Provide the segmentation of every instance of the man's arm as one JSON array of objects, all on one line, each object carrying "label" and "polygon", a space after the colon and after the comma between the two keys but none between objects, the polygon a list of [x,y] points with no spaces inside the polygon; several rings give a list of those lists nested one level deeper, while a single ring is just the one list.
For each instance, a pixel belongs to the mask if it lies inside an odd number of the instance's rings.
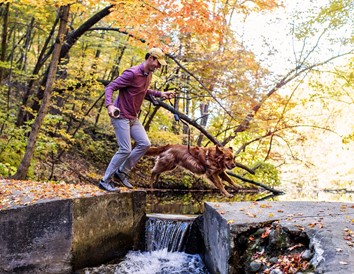
[{"label": "man's arm", "polygon": [[151,95],[155,97],[160,97],[166,99],[171,99],[175,97],[175,93],[173,92],[162,92],[154,90],[150,90],[150,88],[147,92],[147,95]]},{"label": "man's arm", "polygon": [[111,105],[113,105],[113,99],[112,101],[113,93],[113,92],[119,89],[129,86],[133,80],[134,76],[133,72],[129,70],[125,70],[122,74],[105,87],[105,104],[107,108]]}]

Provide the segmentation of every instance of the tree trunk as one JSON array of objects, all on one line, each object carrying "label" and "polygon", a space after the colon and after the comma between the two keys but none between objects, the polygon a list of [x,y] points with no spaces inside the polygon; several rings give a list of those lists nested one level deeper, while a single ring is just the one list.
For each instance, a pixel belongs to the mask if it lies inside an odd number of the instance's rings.
[{"label": "tree trunk", "polygon": [[60,23],[58,33],[53,52],[52,58],[46,83],[44,91],[43,98],[39,111],[34,122],[32,126],[32,130],[29,137],[26,148],[24,157],[23,158],[16,173],[13,177],[15,179],[25,179],[28,171],[35,148],[36,143],[38,138],[39,130],[41,126],[47,111],[50,100],[50,92],[51,92],[56,73],[60,55],[61,50],[64,39],[64,35],[66,31],[66,26],[68,20],[70,5],[60,7],[59,11]]},{"label": "tree trunk", "polygon": [[[4,11],[4,15],[3,20],[4,20],[3,24],[3,28],[1,44],[1,48],[0,61],[3,62],[4,62],[6,58],[7,40],[8,19],[9,7],[9,5],[11,4],[7,3],[5,6]],[[4,73],[5,68],[0,67],[0,83],[3,81]]]},{"label": "tree trunk", "polygon": [[[32,92],[33,86],[36,80],[31,78],[27,86],[24,94],[22,98],[22,107],[19,108],[19,111],[17,117],[16,125],[18,126],[22,126],[24,122],[25,121],[29,120],[29,117],[26,117],[30,114],[24,110],[24,107],[27,106],[28,101],[30,96]],[[37,75],[44,64],[48,57],[48,56],[44,54],[48,47],[50,41],[51,41],[58,23],[59,19],[58,17],[57,17],[45,42],[39,55],[35,66],[32,72],[32,75]]]},{"label": "tree trunk", "polygon": [[[65,42],[62,47],[60,53],[59,57],[59,61],[67,56],[70,50],[79,38],[83,35],[94,25],[113,11],[111,9],[114,5],[110,5],[94,15],[78,28],[74,31],[68,34],[65,38]],[[36,98],[33,103],[32,108],[35,112],[39,110],[39,103],[42,99],[44,95],[44,92],[42,87],[47,81],[49,71],[47,70],[42,80],[39,88],[36,95]],[[29,117],[30,120],[33,117]],[[51,52],[51,50],[48,51]]]},{"label": "tree trunk", "polygon": [[[200,105],[200,112],[201,114],[200,121],[201,119],[200,124],[202,127],[206,127],[208,119],[208,117],[209,103],[205,104],[203,103],[201,104]],[[201,146],[204,135],[201,133],[200,132],[197,142],[197,146]]]}]

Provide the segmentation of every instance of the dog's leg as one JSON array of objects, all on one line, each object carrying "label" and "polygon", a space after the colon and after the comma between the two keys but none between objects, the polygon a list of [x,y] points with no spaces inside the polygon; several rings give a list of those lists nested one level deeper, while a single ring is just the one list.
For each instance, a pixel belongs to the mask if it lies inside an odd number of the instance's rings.
[{"label": "dog's leg", "polygon": [[152,190],[153,188],[153,184],[156,183],[157,183],[161,173],[164,173],[162,172],[173,170],[176,166],[174,162],[174,159],[169,159],[166,157],[159,157],[156,162],[152,170],[152,172],[150,180],[150,186]]},{"label": "dog's leg", "polygon": [[207,177],[212,181],[212,182],[225,196],[229,198],[233,197],[234,196],[225,190],[224,185],[223,186],[221,179],[220,181],[220,177],[216,174],[212,174]]},{"label": "dog's leg", "polygon": [[237,190],[239,189],[239,185],[238,187],[229,176],[224,172],[223,172],[219,174],[220,178],[225,181],[229,183],[231,185]]},{"label": "dog's leg", "polygon": [[151,191],[154,187],[153,186],[154,183],[157,183],[160,176],[160,174],[158,173],[152,172],[152,174],[150,180],[150,185]]}]

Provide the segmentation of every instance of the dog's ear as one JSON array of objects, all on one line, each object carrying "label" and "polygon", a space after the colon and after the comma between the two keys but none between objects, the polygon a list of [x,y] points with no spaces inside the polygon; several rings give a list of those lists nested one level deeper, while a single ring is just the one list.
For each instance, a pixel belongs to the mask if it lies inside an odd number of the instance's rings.
[{"label": "dog's ear", "polygon": [[221,147],[217,145],[216,148],[216,153],[218,154],[222,153],[222,147]]},{"label": "dog's ear", "polygon": [[233,151],[233,148],[231,147],[228,148],[232,151]]}]

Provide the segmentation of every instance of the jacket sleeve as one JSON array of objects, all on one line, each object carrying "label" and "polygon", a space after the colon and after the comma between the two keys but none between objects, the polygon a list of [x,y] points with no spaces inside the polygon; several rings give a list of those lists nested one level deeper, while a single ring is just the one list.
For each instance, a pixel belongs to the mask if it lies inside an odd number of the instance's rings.
[{"label": "jacket sleeve", "polygon": [[161,97],[162,95],[162,93],[160,91],[148,89],[147,91],[147,95],[152,95],[156,97]]},{"label": "jacket sleeve", "polygon": [[130,85],[133,80],[134,77],[134,73],[133,72],[129,70],[125,70],[121,75],[111,82],[105,87],[105,103],[106,107],[113,104],[113,100],[112,99],[114,91],[124,88]]}]

